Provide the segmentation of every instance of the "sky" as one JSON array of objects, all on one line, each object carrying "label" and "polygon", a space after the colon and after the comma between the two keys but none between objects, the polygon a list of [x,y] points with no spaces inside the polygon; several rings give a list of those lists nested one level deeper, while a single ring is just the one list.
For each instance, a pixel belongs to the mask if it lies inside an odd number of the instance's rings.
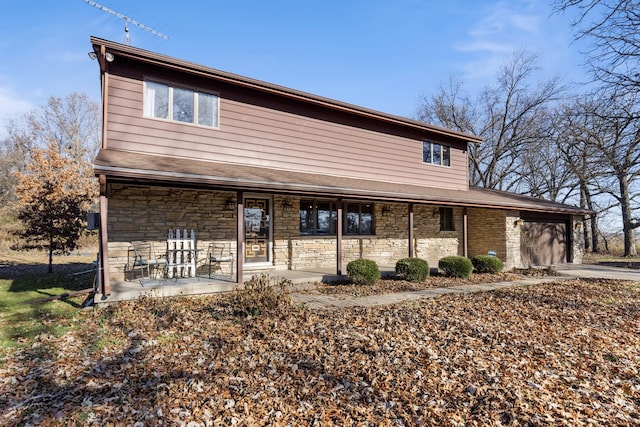
[{"label": "sky", "polygon": [[[438,86],[452,75],[461,77],[472,94],[493,81],[498,67],[515,52],[523,49],[539,57],[537,79],[544,80],[558,74],[570,84],[586,80],[579,47],[573,41],[569,17],[552,14],[550,0],[322,0],[291,1],[287,0],[185,0],[181,1],[145,0],[101,0],[97,3],[168,36],[168,41],[132,23],[128,25],[132,46],[221,70],[400,116],[415,117],[421,98],[435,92]],[[74,92],[85,93],[96,102],[100,101],[99,65],[87,55],[91,48],[89,37],[95,36],[117,42],[125,42],[124,20],[89,4],[86,0],[48,0],[16,1],[2,0],[3,19],[0,28],[0,136],[4,135],[6,120],[20,117],[26,112],[45,105],[50,97],[65,97]]]}]

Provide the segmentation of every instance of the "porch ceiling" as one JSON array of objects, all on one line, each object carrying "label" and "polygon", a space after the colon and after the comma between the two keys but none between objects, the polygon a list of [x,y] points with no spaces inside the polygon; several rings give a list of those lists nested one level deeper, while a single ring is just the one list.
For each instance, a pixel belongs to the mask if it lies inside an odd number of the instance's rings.
[{"label": "porch ceiling", "polygon": [[366,199],[381,201],[423,203],[455,206],[506,209],[574,214],[589,214],[590,211],[568,205],[500,191],[480,188],[471,188],[467,191],[458,191],[421,186],[307,173],[302,172],[206,161],[191,159],[102,149],[94,161],[94,171],[96,175],[105,175],[108,180],[122,180],[151,185],[190,185],[237,191],[266,191],[279,193],[314,196]]}]

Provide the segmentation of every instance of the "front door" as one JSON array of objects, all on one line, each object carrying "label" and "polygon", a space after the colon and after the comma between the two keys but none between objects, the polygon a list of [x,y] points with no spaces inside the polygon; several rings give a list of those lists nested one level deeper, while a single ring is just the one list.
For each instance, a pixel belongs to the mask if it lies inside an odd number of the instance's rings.
[{"label": "front door", "polygon": [[271,234],[270,225],[270,199],[266,198],[245,198],[244,203],[244,218],[245,240],[244,260],[245,264],[266,263],[270,261]]}]

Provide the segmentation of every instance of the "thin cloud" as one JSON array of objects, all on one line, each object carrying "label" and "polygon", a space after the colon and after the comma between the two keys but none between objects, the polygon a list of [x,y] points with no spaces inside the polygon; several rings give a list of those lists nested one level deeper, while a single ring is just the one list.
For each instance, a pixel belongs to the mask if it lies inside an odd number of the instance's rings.
[{"label": "thin cloud", "polygon": [[4,121],[12,118],[16,118],[21,115],[26,113],[34,108],[34,106],[28,102],[21,99],[8,89],[0,87],[0,138],[6,137],[6,132],[4,124]]}]

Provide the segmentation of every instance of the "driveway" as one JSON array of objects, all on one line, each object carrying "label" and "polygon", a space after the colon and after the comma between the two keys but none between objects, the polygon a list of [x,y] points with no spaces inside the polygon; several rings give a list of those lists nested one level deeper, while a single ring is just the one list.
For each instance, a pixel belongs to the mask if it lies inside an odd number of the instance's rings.
[{"label": "driveway", "polygon": [[610,266],[586,264],[562,264],[555,267],[557,271],[565,275],[583,278],[598,278],[622,280],[640,281],[640,270],[636,269],[615,267]]}]

